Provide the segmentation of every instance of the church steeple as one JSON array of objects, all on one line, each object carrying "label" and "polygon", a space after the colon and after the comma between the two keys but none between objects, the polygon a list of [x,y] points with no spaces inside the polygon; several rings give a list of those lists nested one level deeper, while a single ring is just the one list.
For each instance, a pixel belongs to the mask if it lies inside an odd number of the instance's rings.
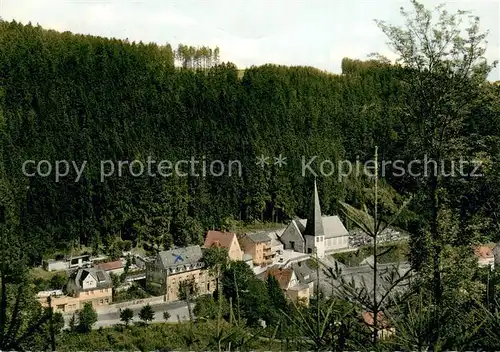
[{"label": "church steeple", "polygon": [[316,183],[316,179],[314,179],[314,189],[309,211],[309,215],[307,219],[306,227],[304,235],[311,236],[324,236],[324,233],[322,217],[318,192]]}]

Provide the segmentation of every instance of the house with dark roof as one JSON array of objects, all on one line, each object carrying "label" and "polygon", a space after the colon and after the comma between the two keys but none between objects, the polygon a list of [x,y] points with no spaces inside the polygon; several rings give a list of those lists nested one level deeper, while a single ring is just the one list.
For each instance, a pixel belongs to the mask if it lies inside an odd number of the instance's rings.
[{"label": "house with dark roof", "polygon": [[165,295],[165,301],[175,301],[179,299],[179,289],[181,282],[188,281],[194,285],[198,294],[203,294],[212,293],[215,289],[215,283],[214,279],[204,267],[202,260],[202,251],[200,246],[191,246],[180,248],[159,252],[154,261],[146,262],[146,285],[149,290],[156,294]]},{"label": "house with dark roof", "polygon": [[239,242],[243,249],[244,253],[250,255],[253,260],[253,264],[257,266],[266,266],[272,264],[275,253],[272,252],[272,240],[270,236],[265,232],[258,232],[254,233],[248,233],[243,235],[239,237]]},{"label": "house with dark roof", "polygon": [[292,220],[279,239],[283,244],[285,250],[291,250],[303,253],[311,254],[316,253],[319,258],[323,258],[327,254],[335,252],[337,250],[345,249],[349,247],[349,234],[338,216],[323,216],[321,210],[319,197],[316,182],[314,181],[313,195],[311,199],[309,214],[307,219],[301,219],[297,218]]},{"label": "house with dark roof", "polygon": [[229,258],[234,261],[241,261],[243,258],[243,251],[242,251],[236,235],[236,233],[230,232],[212,231],[208,231],[204,244],[205,248],[215,247],[219,247],[227,249]]},{"label": "house with dark roof", "polygon": [[74,311],[82,308],[86,303],[90,303],[97,309],[112,303],[112,281],[108,273],[103,270],[96,268],[86,268],[75,271],[70,276],[66,288],[67,295],[56,295],[53,299],[53,306],[55,306],[57,311],[66,312]]}]

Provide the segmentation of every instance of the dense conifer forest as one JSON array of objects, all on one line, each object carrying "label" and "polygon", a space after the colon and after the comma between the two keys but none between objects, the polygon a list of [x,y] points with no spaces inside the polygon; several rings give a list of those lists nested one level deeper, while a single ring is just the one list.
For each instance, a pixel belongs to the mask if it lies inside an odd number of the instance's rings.
[{"label": "dense conifer forest", "polygon": [[[39,262],[43,253],[78,244],[96,247],[109,245],[118,235],[125,240],[152,242],[167,246],[200,243],[205,229],[225,227],[231,219],[247,221],[266,220],[283,221],[306,212],[312,177],[301,173],[302,158],[317,156],[316,169],[320,160],[372,160],[375,145],[384,160],[408,159],[410,154],[422,158],[422,152],[412,149],[399,113],[403,87],[400,83],[403,71],[378,60],[361,61],[344,58],[340,75],[329,74],[310,67],[289,67],[269,65],[247,69],[241,79],[232,63],[216,64],[216,60],[202,59],[185,45],[174,50],[170,47],[54,31],[14,22],[0,22],[1,91],[0,118],[0,160],[2,200],[6,204],[13,229],[23,239],[33,262]],[[115,175],[100,180],[100,161],[140,160],[145,163],[148,157],[157,160],[203,159],[224,161],[239,160],[242,165],[242,177],[175,177],[132,177],[126,165],[121,178]],[[498,85],[482,86],[487,95],[476,105],[461,134],[480,147],[487,143],[496,145],[500,130],[498,119]],[[338,202],[346,200],[357,205],[365,202],[363,179],[350,177],[341,180],[336,175],[318,179],[324,213],[338,213]],[[462,219],[475,215],[496,214],[498,201],[494,194],[496,178],[492,176],[478,182],[467,202],[456,201]],[[78,166],[87,161],[83,174],[77,183],[74,168],[57,182],[53,175],[28,177],[22,175],[22,165],[25,160],[74,161]],[[396,192],[402,195],[416,191],[410,179],[392,179],[388,174],[386,185],[389,202],[399,202]],[[400,225],[414,231],[425,218],[416,201]],[[259,155],[276,156],[280,154],[287,156],[287,166],[281,169],[272,164],[264,170],[254,163]],[[212,55],[212,49],[204,48],[203,53]],[[183,63],[180,69],[175,67],[176,60]],[[495,230],[487,235],[496,239]],[[486,156],[494,161],[496,154]]]},{"label": "dense conifer forest", "polygon": [[[0,350],[154,350],[161,349],[210,350],[492,350],[500,347],[500,269],[479,266],[473,246],[500,241],[500,84],[487,79],[495,64],[484,60],[487,33],[480,31],[479,19],[464,12],[450,13],[440,6],[433,12],[412,0],[413,12],[401,11],[406,25],[399,27],[376,21],[400,60],[392,63],[380,55],[364,61],[344,57],[341,74],[332,74],[310,67],[267,65],[240,70],[233,63],[221,63],[219,48],[149,44],[48,30],[31,24],[0,21]],[[118,243],[154,250],[202,243],[206,230],[251,226],[265,226],[308,215],[313,181],[317,180],[323,213],[340,215],[345,224],[372,238],[371,245],[335,257],[337,264],[328,266],[312,255],[303,264],[315,280],[309,306],[287,300],[279,282],[271,275],[264,282],[244,261],[230,261],[226,249],[203,248],[203,266],[217,281],[215,294],[200,296],[179,288],[189,313],[188,323],[154,323],[149,304],[138,313],[142,323],[130,325],[134,312],[129,309],[120,310],[120,324],[108,329],[91,330],[99,318],[91,304],[84,305],[63,333],[64,316],[40,305],[33,297],[42,284],[58,288],[65,277],[55,275],[48,280],[33,277],[43,259],[73,252],[78,247],[112,255]],[[370,253],[373,265],[366,265],[373,281],[356,286],[343,277],[338,264],[360,262]],[[354,172],[339,178],[338,166],[346,160],[354,165],[376,160],[376,175]],[[410,240],[379,245],[377,240],[388,225],[407,231]],[[158,163],[163,160],[173,164],[183,161],[182,173],[161,175]],[[405,273],[381,264],[408,258],[408,269]],[[206,165],[216,160],[227,169],[217,177],[213,169],[205,176]],[[412,174],[393,167],[397,160],[403,165],[418,164]],[[135,285],[120,296],[131,297],[147,292]],[[371,324],[360,318],[367,312],[382,317]],[[470,21],[465,34],[457,29],[462,17]],[[136,160],[153,167],[155,176],[143,171]],[[385,339],[381,333],[390,326],[396,333]],[[325,282],[331,283],[331,293],[320,289]],[[54,167],[67,167],[56,179]],[[120,286],[122,277],[114,276],[113,288]],[[190,169],[189,160],[197,160],[196,170]],[[424,171],[428,159],[432,168],[429,175]],[[284,156],[287,164],[273,162]],[[167,309],[162,318],[170,320]]]}]

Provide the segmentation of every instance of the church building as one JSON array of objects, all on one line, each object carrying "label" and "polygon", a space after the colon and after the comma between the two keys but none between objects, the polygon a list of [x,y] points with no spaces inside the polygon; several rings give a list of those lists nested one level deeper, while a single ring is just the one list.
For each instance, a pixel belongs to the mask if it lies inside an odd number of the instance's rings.
[{"label": "church building", "polygon": [[313,193],[308,218],[306,219],[294,219],[284,231],[280,238],[285,250],[293,250],[298,252],[311,254],[317,253],[318,258],[322,258],[327,254],[333,253],[339,250],[349,248],[349,234],[338,216],[322,216],[319,197],[315,179]]}]

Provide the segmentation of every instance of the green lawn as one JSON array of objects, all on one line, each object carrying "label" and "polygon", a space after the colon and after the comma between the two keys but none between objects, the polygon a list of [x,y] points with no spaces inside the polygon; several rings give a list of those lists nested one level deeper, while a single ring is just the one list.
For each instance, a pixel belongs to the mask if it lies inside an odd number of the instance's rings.
[{"label": "green lawn", "polygon": [[66,272],[64,270],[60,271],[53,271],[49,272],[40,267],[36,267],[31,269],[31,274],[34,280],[35,279],[39,279],[50,280],[53,276],[57,275],[57,274],[66,276]]}]

